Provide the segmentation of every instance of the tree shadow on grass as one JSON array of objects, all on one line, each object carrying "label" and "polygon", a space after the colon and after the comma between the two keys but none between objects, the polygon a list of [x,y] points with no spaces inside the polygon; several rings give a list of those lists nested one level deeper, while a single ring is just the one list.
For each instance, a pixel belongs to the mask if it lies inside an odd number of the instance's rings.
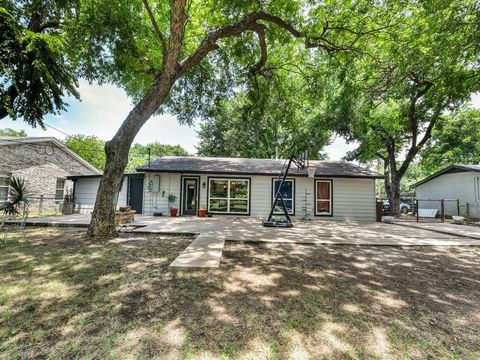
[{"label": "tree shadow on grass", "polygon": [[167,267],[189,243],[192,238],[166,238],[150,235],[124,235],[108,242],[90,243],[84,236],[84,229],[58,229],[44,235],[43,230],[31,230],[30,245],[20,242],[9,245],[0,258],[0,273],[2,277],[2,294],[0,298],[0,351],[8,356],[70,358],[220,358],[407,358],[478,357],[480,346],[480,313],[477,306],[480,295],[479,248],[459,247],[320,246],[309,245],[227,242],[219,270],[172,271]]}]

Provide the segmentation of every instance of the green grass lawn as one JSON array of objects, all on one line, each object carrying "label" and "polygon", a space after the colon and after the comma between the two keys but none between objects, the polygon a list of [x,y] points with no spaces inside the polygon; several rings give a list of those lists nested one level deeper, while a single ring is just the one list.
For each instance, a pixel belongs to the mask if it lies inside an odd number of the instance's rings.
[{"label": "green grass lawn", "polygon": [[227,242],[220,269],[187,271],[171,270],[167,266],[191,242],[191,238],[124,234],[113,240],[96,243],[85,238],[85,229],[69,228],[28,228],[26,241],[17,233],[9,235],[6,246],[0,248],[0,358],[165,359],[199,358],[206,359],[319,359],[408,359],[478,359],[480,355],[480,250],[474,247],[421,247],[323,246]]}]

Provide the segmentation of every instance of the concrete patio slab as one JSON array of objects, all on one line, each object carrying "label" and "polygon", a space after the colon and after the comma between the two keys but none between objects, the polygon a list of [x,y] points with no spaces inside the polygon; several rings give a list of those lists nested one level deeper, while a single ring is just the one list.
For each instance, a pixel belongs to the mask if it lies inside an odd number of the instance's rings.
[{"label": "concrete patio slab", "polygon": [[440,233],[449,235],[467,237],[469,238],[480,239],[480,227],[471,225],[454,224],[449,222],[439,223],[441,222],[430,223],[398,220],[394,220],[394,224],[408,227],[426,230],[434,231]]},{"label": "concrete patio slab", "polygon": [[[248,217],[215,217],[209,218],[187,217],[159,217],[135,215],[135,223],[129,224],[137,228],[132,231],[139,233],[176,234],[191,234],[198,235],[192,243],[172,262],[171,267],[176,268],[218,268],[219,266],[225,241],[270,242],[298,243],[307,244],[397,246],[439,246],[452,245],[456,246],[469,245],[480,246],[480,237],[473,231],[461,233],[462,226],[449,225],[459,229],[457,233],[437,232],[440,224],[431,224],[431,228],[415,226],[401,226],[376,222],[317,220],[304,221],[298,220],[294,221],[295,226],[291,228],[266,228],[262,226],[260,219]],[[90,215],[71,215],[31,219],[27,220],[30,225],[76,226],[87,226],[90,220]]]}]

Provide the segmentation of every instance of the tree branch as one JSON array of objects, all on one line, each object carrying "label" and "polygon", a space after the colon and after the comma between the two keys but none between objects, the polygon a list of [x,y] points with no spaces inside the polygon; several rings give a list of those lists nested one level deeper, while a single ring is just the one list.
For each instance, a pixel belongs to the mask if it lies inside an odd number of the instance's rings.
[{"label": "tree branch", "polygon": [[438,106],[435,112],[432,116],[427,128],[420,142],[414,146],[413,142],[399,170],[400,176],[403,176],[411,162],[421,149],[431,137],[431,133],[439,118],[440,118],[442,106]]},{"label": "tree branch", "polygon": [[258,40],[260,48],[260,58],[256,65],[252,68],[251,73],[254,74],[258,73],[263,67],[265,64],[267,60],[267,46],[265,36],[265,26],[261,24],[258,24],[257,28],[254,30],[258,36]]},{"label": "tree branch", "polygon": [[[253,31],[258,33],[259,25],[258,21],[262,20],[274,24],[288,32],[296,38],[301,38],[305,39],[305,46],[308,48],[321,48],[328,52],[343,51],[349,49],[346,47],[339,46],[326,39],[326,31],[319,36],[315,37],[310,37],[303,33],[299,30],[279,17],[262,11],[258,11],[250,14],[240,21],[234,24],[222,26],[213,30],[207,34],[195,51],[180,62],[180,69],[178,76],[182,75],[205,58],[208,53],[219,48],[217,43],[220,39],[233,36],[237,36],[247,31]],[[260,61],[264,63],[264,52]],[[267,49],[262,47],[262,43],[260,43],[262,51]],[[260,39],[263,36],[259,35]]]},{"label": "tree branch", "polygon": [[45,21],[41,23],[39,28],[39,32],[41,32],[46,29],[51,28],[57,28],[62,24],[58,21],[52,20],[48,21]]},{"label": "tree branch", "polygon": [[409,74],[411,78],[417,85],[420,89],[410,101],[410,105],[408,113],[408,117],[410,121],[410,123],[412,134],[412,147],[415,147],[417,145],[418,129],[418,125],[416,115],[416,109],[418,100],[424,96],[433,85],[433,83],[428,80],[420,81],[417,76],[413,73]]},{"label": "tree branch", "polygon": [[162,49],[162,59],[163,65],[165,62],[167,47],[165,38],[163,34],[159,28],[158,24],[148,3],[148,0],[142,0],[144,6],[146,10],[150,20],[155,32],[161,43]]},{"label": "tree branch", "polygon": [[377,157],[378,157],[385,162],[387,161],[387,157],[386,156],[381,154],[380,152],[376,152]]}]

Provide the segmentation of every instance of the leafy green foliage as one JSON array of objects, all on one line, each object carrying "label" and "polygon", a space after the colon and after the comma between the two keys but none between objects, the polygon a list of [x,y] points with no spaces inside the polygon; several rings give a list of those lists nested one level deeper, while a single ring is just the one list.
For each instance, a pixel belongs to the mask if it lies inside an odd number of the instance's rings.
[{"label": "leafy green foliage", "polygon": [[65,141],[65,145],[84,159],[92,165],[98,169],[103,170],[105,166],[106,156],[104,149],[105,142],[95,136],[89,136],[79,134],[67,137]]},{"label": "leafy green foliage", "polygon": [[289,157],[293,155],[298,155],[305,150],[309,150],[309,155],[312,160],[325,156],[319,152],[329,141],[331,134],[323,123],[322,110],[323,103],[319,97],[314,101],[310,101],[308,82],[301,76],[279,74],[268,79],[263,78],[257,79],[256,88],[236,95],[234,99],[221,101],[207,119],[201,124],[199,133],[200,141],[198,154],[208,156],[222,156],[260,158]]},{"label": "leafy green foliage", "polygon": [[152,161],[159,157],[168,156],[189,156],[189,154],[184,148],[179,145],[173,145],[161,144],[157,142],[144,145],[139,144],[135,144],[131,147],[129,155],[129,161],[127,167],[125,171],[129,173],[134,172],[137,167],[142,166],[148,164],[149,156],[148,149],[150,149],[150,160]]},{"label": "leafy green foliage", "polygon": [[0,205],[0,210],[6,215],[17,215],[21,214],[25,215],[27,210],[30,199],[30,194],[24,180],[18,177],[12,177],[9,182],[9,193],[8,198],[6,202]]},{"label": "leafy green foliage", "polygon": [[68,95],[78,98],[77,83],[74,73],[75,67],[66,56],[68,48],[64,33],[60,29],[60,21],[71,17],[75,2],[71,1],[48,1],[44,2],[32,1],[18,2],[6,1],[0,9],[0,118],[9,116],[13,119],[21,118],[33,127],[38,125],[44,128],[43,121],[43,115],[50,113],[57,113],[67,108],[63,98]]},{"label": "leafy green foliage", "polygon": [[0,136],[19,137],[26,137],[27,135],[28,134],[24,131],[26,130],[17,130],[19,131],[9,128],[3,128],[5,129],[0,129]]},{"label": "leafy green foliage", "polygon": [[426,172],[432,173],[450,165],[457,164],[478,164],[480,161],[480,110],[476,109],[466,108],[455,112],[442,118],[442,119],[432,133],[432,138],[429,145],[421,152],[421,166]]},{"label": "leafy green foliage", "polygon": [[[150,149],[150,158],[152,161],[158,157],[167,156],[188,156],[189,154],[186,150],[179,145],[167,145],[156,142],[144,145],[138,144],[133,145],[130,150],[128,164],[125,172],[135,172],[137,167],[148,164],[148,149]],[[98,169],[103,170],[105,166],[106,156],[104,148],[106,142],[94,136],[79,135],[70,136],[66,138],[65,143],[66,146]]]},{"label": "leafy green foliage", "polygon": [[441,122],[442,115],[459,108],[470,99],[471,94],[480,90],[480,75],[478,51],[478,33],[480,16],[475,1],[440,1],[407,3],[396,9],[403,15],[402,22],[387,31],[388,36],[379,37],[377,41],[370,43],[367,49],[369,56],[350,61],[339,74],[342,85],[331,103],[334,108],[329,121],[335,130],[351,141],[356,140],[361,145],[347,157],[365,162],[380,158],[387,164],[386,183],[388,196],[398,198],[401,180],[420,151],[424,147],[437,123]]}]

